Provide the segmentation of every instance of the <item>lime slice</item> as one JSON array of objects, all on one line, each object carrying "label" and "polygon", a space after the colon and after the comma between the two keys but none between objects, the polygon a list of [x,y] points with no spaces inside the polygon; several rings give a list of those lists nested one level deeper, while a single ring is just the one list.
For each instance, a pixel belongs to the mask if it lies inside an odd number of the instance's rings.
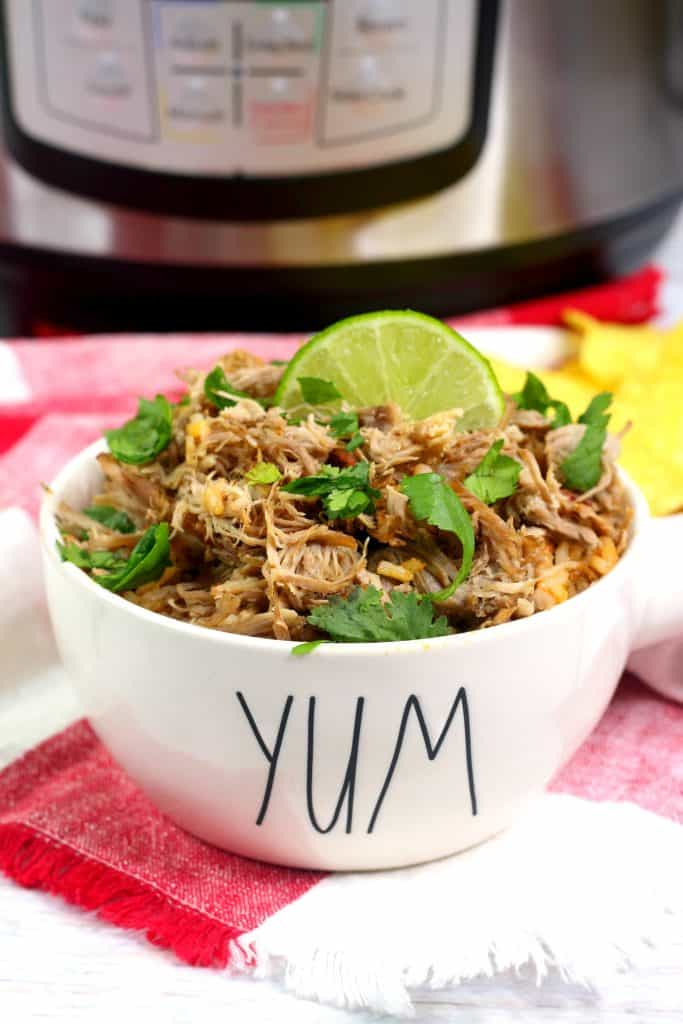
[{"label": "lime slice", "polygon": [[299,377],[317,377],[334,383],[345,400],[355,409],[394,401],[410,419],[421,419],[440,411],[456,407],[464,409],[464,416],[458,423],[458,430],[486,429],[496,427],[505,408],[502,392],[487,359],[457,333],[440,321],[426,315],[407,310],[370,313],[341,320],[313,337],[292,358],[275,394],[275,403],[297,415],[307,411],[298,381]]}]

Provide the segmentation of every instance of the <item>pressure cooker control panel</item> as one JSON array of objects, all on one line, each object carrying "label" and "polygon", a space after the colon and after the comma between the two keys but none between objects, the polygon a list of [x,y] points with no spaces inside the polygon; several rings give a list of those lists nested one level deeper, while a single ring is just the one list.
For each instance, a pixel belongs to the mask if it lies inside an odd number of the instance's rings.
[{"label": "pressure cooker control panel", "polygon": [[418,157],[454,146],[465,133],[471,118],[476,27],[476,0],[299,0],[292,2],[225,0],[6,0],[9,72],[16,122],[29,137],[68,152],[134,168],[195,176],[236,175],[251,177],[328,173]]}]

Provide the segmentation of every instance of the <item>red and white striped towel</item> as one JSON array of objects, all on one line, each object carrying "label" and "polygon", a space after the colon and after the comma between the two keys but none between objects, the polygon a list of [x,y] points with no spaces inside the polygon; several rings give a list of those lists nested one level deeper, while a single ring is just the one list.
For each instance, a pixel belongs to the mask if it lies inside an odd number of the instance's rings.
[{"label": "red and white striped towel", "polygon": [[[674,940],[682,922],[683,788],[683,707],[652,695],[634,677],[626,677],[604,719],[544,797],[511,831],[473,851],[429,865],[397,871],[332,876],[268,866],[219,851],[182,831],[158,813],[110,757],[85,721],[77,721],[9,765],[0,775],[0,867],[17,882],[53,893],[119,926],[143,932],[151,942],[172,950],[187,963],[281,976],[294,992],[336,1004],[396,1013],[410,1010],[409,988],[422,983],[437,987],[531,962],[540,974],[557,967],[567,978],[600,982],[610,970]],[[43,666],[53,655],[42,603],[35,528],[26,512],[36,512],[39,480],[50,479],[65,459],[134,409],[134,394],[173,390],[175,365],[206,365],[227,349],[244,345],[268,358],[286,358],[296,345],[295,338],[229,336],[77,339],[0,345],[0,506],[20,506],[0,514],[0,644],[9,686],[33,665],[39,648]],[[657,274],[651,270],[622,283],[542,305],[543,321],[555,320],[564,305],[584,307],[613,319],[642,319],[653,311]],[[515,322],[519,312],[495,313],[496,322]],[[527,321],[542,314],[527,306]]]}]

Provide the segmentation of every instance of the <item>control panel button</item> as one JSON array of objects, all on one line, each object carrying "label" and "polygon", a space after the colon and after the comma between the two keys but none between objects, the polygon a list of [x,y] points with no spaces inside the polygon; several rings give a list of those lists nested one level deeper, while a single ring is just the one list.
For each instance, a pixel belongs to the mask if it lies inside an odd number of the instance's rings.
[{"label": "control panel button", "polygon": [[391,71],[382,65],[379,59],[374,54],[366,54],[359,58],[357,66],[357,83],[356,95],[361,99],[402,100],[405,95],[405,88],[397,83],[392,82]]},{"label": "control panel button", "polygon": [[355,30],[358,36],[376,39],[380,36],[389,37],[407,32],[410,28],[410,18],[409,11],[405,4],[398,3],[394,0],[366,0],[359,8],[355,16]]},{"label": "control panel button", "polygon": [[300,9],[294,6],[264,4],[262,11],[255,7],[245,26],[245,51],[248,56],[262,54],[270,57],[285,56],[289,57],[314,53],[317,49],[316,23],[317,11],[307,6]]},{"label": "control panel button", "polygon": [[114,20],[115,9],[114,0],[77,0],[76,7],[76,12],[78,17],[87,27],[91,27],[99,29],[108,29],[112,27]]},{"label": "control panel button", "polygon": [[132,4],[126,0],[42,0],[42,4],[48,18],[55,19],[51,24],[59,24],[60,35],[65,44],[69,40],[72,44],[98,47],[126,47],[139,45],[141,41],[138,28],[140,21],[140,11],[131,11]]},{"label": "control panel button", "polygon": [[184,125],[189,126],[222,122],[226,119],[228,104],[225,81],[221,79],[209,78],[194,74],[178,76],[170,83],[168,107],[166,113],[169,120],[176,126]]},{"label": "control panel button", "polygon": [[376,50],[387,48],[418,48],[424,35],[425,23],[432,19],[436,5],[435,0],[386,0],[357,0],[357,2],[335,3],[333,11],[334,43],[336,52],[347,52],[369,48]]},{"label": "control panel button", "polygon": [[92,70],[86,75],[85,86],[88,92],[101,96],[120,97],[130,94],[131,90],[131,85],[125,69],[118,54],[114,52],[103,52],[96,57]]},{"label": "control panel button", "polygon": [[223,66],[229,60],[230,46],[231,20],[229,16],[232,6],[224,3],[203,2],[181,3],[175,1],[158,4],[161,31],[157,43],[160,59],[170,68],[175,63],[186,65],[212,65]]},{"label": "control panel button", "polygon": [[246,92],[247,129],[250,137],[257,146],[274,146],[306,142],[311,138],[313,117],[313,95],[308,80],[303,76],[273,75],[251,77],[245,82]]},{"label": "control panel button", "polygon": [[190,54],[194,53],[218,55],[222,46],[222,34],[219,28],[209,22],[198,17],[188,16],[184,18],[179,18],[172,26],[169,33],[169,44],[172,50]]},{"label": "control panel button", "polygon": [[365,54],[359,57],[349,58],[337,67],[327,98],[330,111],[353,108],[353,117],[356,124],[361,119],[368,120],[375,126],[380,118],[383,124],[392,117],[392,107],[402,110],[408,97],[409,81],[396,66],[373,54]]}]

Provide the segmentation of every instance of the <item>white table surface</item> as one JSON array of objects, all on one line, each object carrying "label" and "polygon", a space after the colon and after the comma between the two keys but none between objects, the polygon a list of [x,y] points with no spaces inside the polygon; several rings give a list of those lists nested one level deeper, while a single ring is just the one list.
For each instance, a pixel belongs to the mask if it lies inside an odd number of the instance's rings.
[{"label": "white table surface", "polygon": [[[53,1024],[119,1024],[122,1020],[189,1024],[233,1021],[237,1024],[355,1024],[390,1020],[321,1006],[288,996],[276,983],[229,977],[223,972],[195,969],[179,964],[173,956],[153,948],[141,938],[90,918],[85,928],[82,913],[43,893],[22,890],[0,876],[0,1024],[22,1024],[43,1021]],[[437,993],[426,990],[415,992],[416,1024],[440,1022],[559,1024],[641,1024],[683,1024],[683,935],[680,942],[648,967],[618,975],[598,993],[567,984],[552,976],[539,985],[530,974],[477,981]],[[62,678],[49,667],[53,652],[46,628],[33,625],[30,639],[34,660],[30,680],[14,666],[3,663],[0,673],[0,767],[39,740],[60,728],[77,714],[75,700]],[[658,253],[658,262],[669,272],[663,295],[663,323],[670,323],[683,315],[683,214]]]}]

